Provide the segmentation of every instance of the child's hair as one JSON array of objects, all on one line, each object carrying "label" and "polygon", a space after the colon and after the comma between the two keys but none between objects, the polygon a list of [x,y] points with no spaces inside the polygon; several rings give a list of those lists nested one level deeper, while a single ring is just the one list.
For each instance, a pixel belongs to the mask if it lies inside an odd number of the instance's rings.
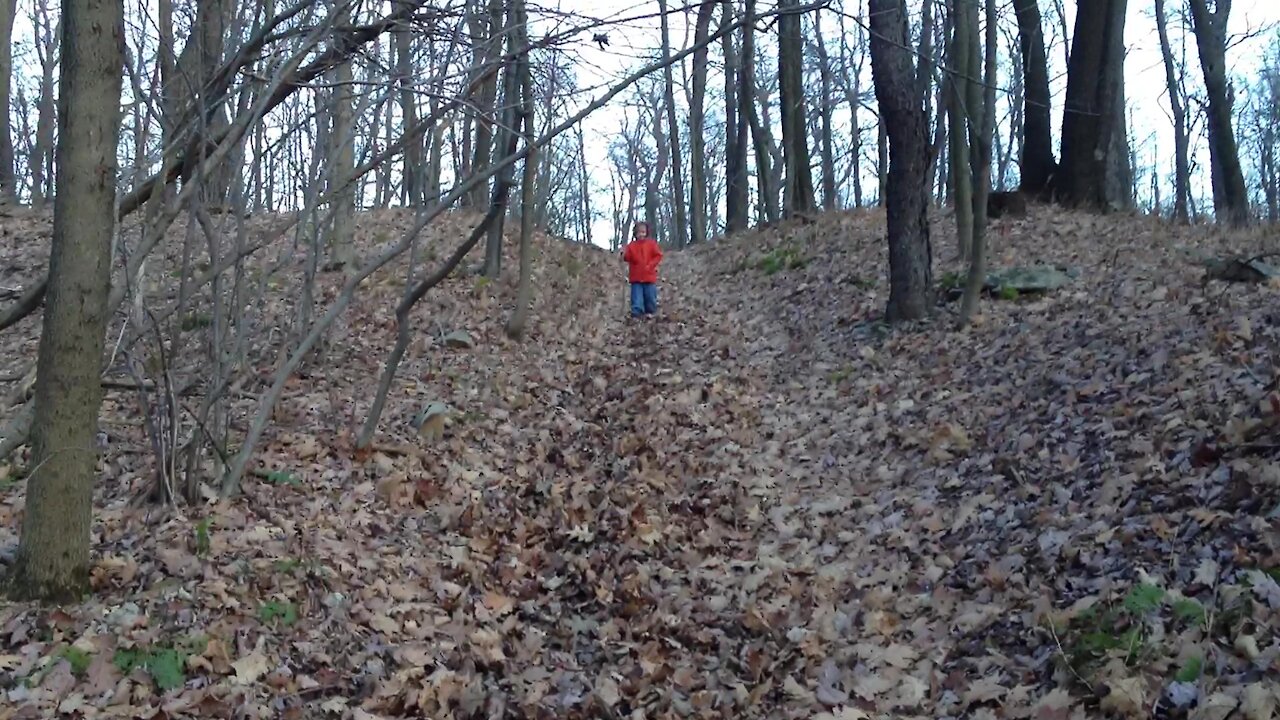
[{"label": "child's hair", "polygon": [[634,224],[633,231],[638,231],[643,227],[646,236],[651,232],[651,230],[649,223],[644,221],[639,221]]}]

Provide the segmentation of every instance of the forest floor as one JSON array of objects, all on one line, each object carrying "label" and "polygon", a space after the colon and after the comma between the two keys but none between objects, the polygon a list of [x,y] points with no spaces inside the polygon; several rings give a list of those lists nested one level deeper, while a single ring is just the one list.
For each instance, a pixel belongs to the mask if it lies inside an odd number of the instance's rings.
[{"label": "forest floor", "polygon": [[[321,351],[291,382],[241,497],[176,510],[137,503],[155,477],[135,391],[109,390],[103,417],[104,450],[95,506],[93,598],[71,608],[0,604],[0,719],[48,717],[428,718],[899,717],[938,718],[1273,717],[1280,692],[1280,286],[1200,283],[1199,254],[1267,248],[1263,233],[1232,235],[1129,217],[1092,217],[1036,207],[1030,217],[993,228],[994,265],[1057,263],[1081,270],[1077,282],[1047,295],[983,301],[978,323],[957,331],[952,303],[928,321],[891,329],[878,321],[886,296],[883,215],[872,211],[832,212],[666,256],[656,321],[628,320],[624,269],[616,254],[539,237],[534,314],[525,343],[507,340],[501,328],[513,305],[514,283],[457,275],[429,294],[413,313],[417,339],[405,357],[373,452],[352,448],[393,330],[405,267],[375,274]],[[43,262],[47,217],[0,220],[0,285],[28,283]],[[257,326],[288,332],[300,269],[288,259],[250,311]],[[0,564],[17,542],[24,496],[17,463],[0,466]],[[31,318],[0,336],[0,378],[16,375],[34,356],[39,324]],[[233,428],[252,410],[277,361],[264,329],[249,350],[256,379],[239,389]],[[358,231],[367,251],[410,225],[408,212],[364,213]],[[431,401],[454,408],[440,440],[420,438],[407,422]],[[442,258],[476,218],[455,214],[430,227],[430,244]],[[174,372],[193,374],[206,324],[173,319],[189,345]],[[951,217],[934,218],[936,267],[956,267]],[[258,216],[247,232],[266,237],[282,218]],[[442,336],[466,329],[475,347],[449,348]],[[331,297],[337,276],[324,275],[321,300]],[[287,259],[287,240],[267,250]]]}]

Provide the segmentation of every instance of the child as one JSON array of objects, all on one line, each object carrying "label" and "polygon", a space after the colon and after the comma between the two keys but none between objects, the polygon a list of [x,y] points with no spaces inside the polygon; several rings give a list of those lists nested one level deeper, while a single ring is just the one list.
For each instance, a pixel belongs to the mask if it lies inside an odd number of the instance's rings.
[{"label": "child", "polygon": [[629,266],[631,313],[632,318],[656,315],[657,307],[657,269],[663,258],[663,253],[658,244],[650,235],[649,223],[639,222],[634,227],[634,240],[626,246],[621,257]]}]

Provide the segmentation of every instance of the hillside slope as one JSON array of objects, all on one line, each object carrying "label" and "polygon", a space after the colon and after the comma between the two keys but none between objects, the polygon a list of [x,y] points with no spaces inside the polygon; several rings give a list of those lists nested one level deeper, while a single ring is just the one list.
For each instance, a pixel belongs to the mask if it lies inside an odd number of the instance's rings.
[{"label": "hillside slope", "polygon": [[[1195,704],[1261,717],[1276,703],[1277,531],[1280,476],[1274,457],[1275,288],[1200,286],[1176,247],[1255,242],[1202,236],[1135,219],[1091,218],[1038,209],[1029,220],[1002,228],[994,240],[998,262],[1041,258],[1082,268],[1080,282],[1040,299],[985,301],[980,325],[955,332],[944,308],[932,322],[890,330],[874,322],[884,300],[883,220],[871,211],[832,214],[667,255],[657,322],[626,319],[624,273],[616,255],[539,237],[535,309],[527,341],[513,343],[501,331],[514,299],[511,277],[493,284],[460,274],[430,293],[413,315],[418,336],[402,366],[373,452],[351,447],[395,328],[391,319],[406,267],[381,271],[286,393],[242,498],[174,512],[132,503],[154,477],[133,394],[111,392],[103,420],[109,436],[96,504],[94,598],[72,609],[0,605],[0,681],[16,717],[132,715],[223,717],[998,717],[1185,716]],[[288,330],[300,269],[294,259],[258,309],[260,327]],[[411,214],[383,211],[359,218],[363,247],[381,245],[412,221]],[[16,543],[23,499],[21,481],[0,492],[0,549]],[[432,401],[455,410],[439,442],[417,437],[407,420]],[[264,342],[250,353],[258,374],[236,402],[237,423],[250,412],[276,361]],[[34,356],[34,321],[0,336],[6,364]],[[448,249],[475,217],[454,215],[430,229],[432,245]],[[477,340],[471,348],[447,348],[441,335],[461,328]],[[938,218],[937,256],[948,258],[947,218]],[[263,215],[250,223],[265,235],[281,219]]]}]

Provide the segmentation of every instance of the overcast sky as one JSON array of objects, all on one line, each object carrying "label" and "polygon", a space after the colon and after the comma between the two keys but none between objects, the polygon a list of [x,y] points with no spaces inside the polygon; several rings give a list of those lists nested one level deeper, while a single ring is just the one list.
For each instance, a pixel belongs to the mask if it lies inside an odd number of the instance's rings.
[{"label": "overcast sky", "polygon": [[[1142,166],[1151,165],[1153,157],[1161,158],[1160,171],[1172,175],[1172,125],[1168,114],[1163,67],[1152,8],[1152,0],[1130,0],[1125,36],[1128,55],[1126,62],[1126,93],[1133,122],[1130,131]],[[647,19],[627,23],[625,32],[611,30],[609,49],[602,51],[586,43],[574,48],[580,84],[585,87],[607,83],[620,77],[659,50],[658,21]],[[1273,31],[1233,47],[1227,56],[1232,73],[1245,76],[1257,66],[1265,48],[1275,37],[1274,28],[1280,24],[1280,0],[1234,0],[1229,30],[1238,37],[1256,33],[1262,28],[1272,27]],[[608,184],[607,141],[618,129],[623,108],[619,105],[599,112],[586,121],[587,157],[597,183]],[[638,2],[631,0],[562,0],[557,4],[561,10],[583,12],[602,18],[630,18],[657,13],[658,1]],[[1058,44],[1048,49],[1052,75],[1056,75],[1054,106],[1055,133],[1061,117],[1065,62],[1064,47]],[[673,45],[678,49],[692,32],[681,16],[672,20]],[[601,218],[596,224],[596,244],[606,245],[614,230],[610,218]],[[843,0],[844,11],[865,22],[865,0]],[[1051,43],[1056,34],[1048,1],[1042,3],[1047,35]],[[1188,56],[1195,79],[1201,74],[1191,38]],[[1166,0],[1171,15],[1184,6],[1186,0]],[[608,194],[602,194],[595,203],[598,210],[607,211]],[[1068,23],[1074,22],[1074,1],[1066,0]],[[718,72],[718,49],[712,49],[712,72]],[[1171,40],[1176,46],[1182,33],[1178,28],[1171,28]],[[721,80],[709,79],[709,88],[722,88]],[[836,23],[824,23],[824,31],[830,36]],[[870,181],[873,168],[865,167],[862,175]],[[772,7],[770,0],[761,0],[759,8]],[[672,0],[670,7],[682,7],[682,3]],[[908,2],[908,6],[918,11],[918,3]],[[874,142],[874,134],[865,136],[866,142]],[[1006,12],[1012,12],[1007,3],[1001,3]],[[1207,167],[1207,155],[1200,164]]]}]

